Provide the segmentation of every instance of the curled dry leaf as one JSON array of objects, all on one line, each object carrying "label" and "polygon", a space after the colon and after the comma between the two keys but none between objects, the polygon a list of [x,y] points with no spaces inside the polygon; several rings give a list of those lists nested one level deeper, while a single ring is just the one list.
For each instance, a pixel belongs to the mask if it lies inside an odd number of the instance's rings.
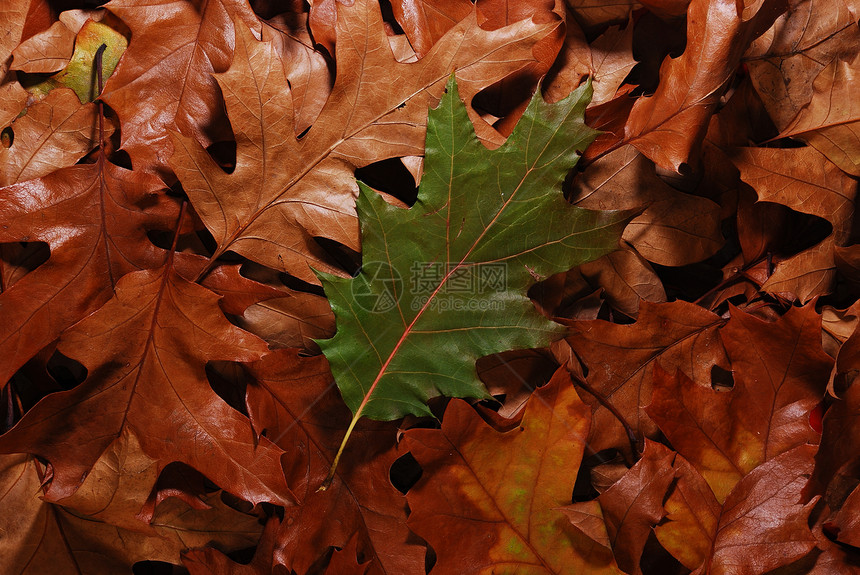
[{"label": "curled dry leaf", "polygon": [[598,29],[607,24],[620,24],[628,20],[631,13],[638,4],[635,0],[624,0],[608,3],[589,0],[565,0],[567,7],[573,14],[577,21],[585,31]]},{"label": "curled dry leaf", "polygon": [[791,0],[789,11],[778,19],[774,26],[753,43],[744,57],[753,83],[764,103],[770,116],[783,135],[799,137],[816,147],[847,172],[857,175],[857,157],[851,150],[856,147],[856,110],[851,111],[853,100],[847,91],[854,81],[851,61],[860,47],[860,28],[857,24],[860,7],[855,0]]},{"label": "curled dry leaf", "polygon": [[783,149],[753,148],[741,148],[733,151],[732,158],[740,172],[741,178],[755,190],[760,201],[774,202],[798,211],[824,218],[832,225],[833,231],[824,241],[778,264],[774,273],[762,287],[770,293],[783,293],[804,303],[816,296],[829,293],[835,273],[834,248],[849,241],[854,211],[854,202],[857,192],[857,182],[823,157],[820,153],[811,148]]},{"label": "curled dry leaf", "polygon": [[666,302],[666,294],[661,281],[647,261],[633,249],[626,248],[615,251],[595,261],[584,264],[580,267],[580,271],[589,284],[595,288],[602,288],[606,300],[617,310],[631,317],[637,317],[640,302],[644,300],[655,303]]},{"label": "curled dry leaf", "polygon": [[313,49],[313,43],[307,29],[307,17],[305,13],[285,15],[269,20],[267,24],[274,30],[274,34],[264,33],[272,42],[274,48],[283,63],[292,98],[296,135],[304,133],[313,123],[319,115],[331,92],[333,80],[326,60],[321,53]]},{"label": "curled dry leaf", "polygon": [[783,130],[794,120],[800,110],[809,103],[813,96],[813,82],[823,69],[836,59],[855,53],[860,43],[860,29],[857,25],[858,3],[854,0],[790,0],[789,10],[775,21],[774,25],[752,43],[744,56],[753,83],[777,128]]},{"label": "curled dry leaf", "polygon": [[714,254],[723,243],[720,227],[720,208],[711,200],[677,191],[657,176],[652,164],[631,145],[611,152],[590,165],[574,181],[570,199],[575,205],[592,209],[644,209],[642,213],[633,219],[625,228],[623,239],[634,247],[646,260],[663,265],[678,266],[700,261]]},{"label": "curled dry leaf", "polygon": [[691,0],[687,14],[687,44],[683,55],[674,59],[667,57],[660,70],[660,82],[654,96],[637,99],[625,127],[625,138],[663,169],[679,171],[682,163],[693,164],[710,119],[731,81],[743,54],[753,39],[767,29],[785,8],[783,0],[767,0],[744,7],[732,0]]},{"label": "curled dry leaf", "polygon": [[674,479],[674,471],[672,466],[675,456],[673,451],[660,444],[646,440],[644,451],[641,459],[622,477],[598,497],[603,513],[609,538],[616,560],[625,573],[641,575],[640,562],[641,556],[651,529],[661,521],[664,515],[663,502],[667,490]]},{"label": "curled dry leaf", "polygon": [[330,338],[335,332],[335,319],[327,300],[323,297],[305,292],[293,292],[287,297],[275,298],[248,306],[237,320],[237,325],[263,338],[272,349],[294,347],[303,348],[311,352],[319,353],[319,347],[314,340]]}]

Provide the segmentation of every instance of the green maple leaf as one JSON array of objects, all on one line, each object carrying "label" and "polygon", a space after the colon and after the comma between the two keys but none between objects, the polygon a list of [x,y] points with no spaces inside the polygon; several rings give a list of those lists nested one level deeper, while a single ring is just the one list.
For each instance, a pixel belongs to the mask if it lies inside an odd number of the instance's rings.
[{"label": "green maple leaf", "polygon": [[416,204],[409,210],[391,206],[380,195],[363,185],[356,207],[361,222],[363,265],[358,277],[345,279],[319,274],[337,320],[337,332],[333,338],[318,342],[329,362],[343,398],[354,414],[352,425],[361,417],[392,421],[408,414],[430,415],[426,400],[435,396],[485,398],[490,396],[475,372],[477,358],[506,350],[544,346],[562,335],[565,328],[539,314],[525,292],[537,280],[598,258],[614,250],[631,212],[585,210],[568,205],[560,189],[563,179],[598,133],[584,124],[584,111],[592,95],[590,82],[556,104],[547,104],[537,93],[506,144],[491,152],[479,142],[452,78],[438,108],[428,114],[424,172]]}]

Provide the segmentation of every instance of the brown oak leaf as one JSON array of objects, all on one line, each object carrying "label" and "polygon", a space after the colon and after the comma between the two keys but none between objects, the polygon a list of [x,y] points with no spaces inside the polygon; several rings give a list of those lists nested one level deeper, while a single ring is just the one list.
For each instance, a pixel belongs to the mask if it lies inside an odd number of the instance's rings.
[{"label": "brown oak leaf", "polygon": [[591,209],[627,209],[644,208],[643,213],[633,219],[626,227],[622,237],[649,261],[663,265],[680,266],[703,260],[712,255],[721,247],[723,240],[720,231],[720,207],[709,199],[677,191],[658,177],[649,161],[632,146],[628,145],[611,152],[593,163],[574,180],[571,195],[572,202],[578,206]]},{"label": "brown oak leaf", "polygon": [[395,449],[396,425],[364,420],[354,430],[355,441],[339,463],[332,485],[325,491],[315,491],[327,474],[345,430],[351,419],[351,414],[338,395],[324,356],[301,358],[295,348],[273,352],[248,368],[256,381],[248,385],[248,410],[255,428],[286,451],[287,479],[301,503],[285,509],[284,519],[277,531],[276,562],[298,573],[304,573],[325,555],[330,546],[344,548],[352,538],[357,537],[357,549],[363,556],[372,560],[371,572],[395,575],[420,572],[424,564],[424,548],[413,540],[406,525],[407,512],[405,498],[389,481],[389,469],[398,456]]},{"label": "brown oak leaf", "polygon": [[777,203],[798,211],[826,219],[833,227],[833,233],[816,245],[778,264],[773,274],[762,288],[769,293],[785,294],[804,303],[816,296],[829,293],[835,274],[834,247],[846,245],[850,238],[857,187],[856,181],[828,161],[818,152],[811,148],[781,149],[759,148],[740,148],[733,153],[732,158],[740,173],[742,180],[754,188],[760,201]]},{"label": "brown oak leaf", "polygon": [[[160,266],[164,260],[164,252],[147,239],[148,230],[169,230],[176,222],[177,206],[160,192],[164,185],[156,178],[115,166],[101,155],[96,163],[68,167],[37,179],[16,184],[0,190],[0,217],[5,222],[0,231],[0,241],[47,242],[51,257],[37,269],[19,280],[0,295],[0,305],[4,318],[0,333],[0,348],[6,357],[0,375],[3,386],[15,371],[41,349],[57,338],[62,331],[97,309],[111,297],[119,279],[129,272]],[[77,97],[69,90],[62,90],[76,101]],[[48,98],[60,92],[55,89]]]},{"label": "brown oak leaf", "polygon": [[[225,550],[239,549],[255,543],[261,531],[256,518],[241,513],[221,503],[219,491],[206,498],[209,509],[193,509],[178,499],[172,498],[159,505],[150,525],[139,521],[128,525],[102,521],[106,516],[94,517],[83,514],[77,509],[49,503],[41,497],[43,474],[42,467],[27,455],[2,455],[0,459],[0,503],[6,512],[0,519],[0,530],[5,534],[0,540],[0,569],[7,575],[40,575],[47,573],[62,575],[112,575],[131,571],[134,563],[145,560],[153,560],[179,564],[181,551],[189,547],[215,542]],[[152,462],[129,446],[133,436],[124,434],[106,452],[103,458],[105,466],[119,453],[132,457],[126,470],[136,469],[154,481]],[[127,485],[104,486],[97,485],[100,480],[117,481],[110,475],[100,474],[85,482],[83,488],[105,491],[106,502],[115,512],[119,506],[110,497],[124,498]],[[135,483],[134,476],[119,479],[120,483]],[[124,515],[115,515],[110,519],[116,519]]]},{"label": "brown oak leaf", "polygon": [[216,141],[229,139],[230,134],[223,115],[222,104],[212,72],[225,72],[232,59],[233,15],[249,24],[257,24],[257,18],[246,4],[237,0],[215,0],[202,3],[199,10],[194,4],[178,0],[159,0],[143,3],[132,0],[113,0],[108,9],[125,23],[131,31],[131,42],[114,74],[106,82],[102,98],[119,115],[122,134],[122,148],[129,154],[136,169],[153,172],[169,180],[170,130],[179,130],[208,145]]},{"label": "brown oak leaf", "polygon": [[[605,523],[608,540],[619,566],[627,573],[641,575],[640,561],[646,541],[653,527],[661,521],[664,515],[663,502],[666,492],[674,478],[673,464],[675,453],[659,443],[647,441],[642,458],[608,489],[599,495],[598,500]],[[576,511],[583,513],[593,506],[591,501],[574,504],[565,508],[566,514]]]},{"label": "brown oak leaf", "polygon": [[[658,304],[642,301],[636,324],[621,325],[599,320],[573,322],[570,335],[565,340],[588,370],[587,382],[624,416],[629,424],[642,435],[650,437],[657,433],[657,427],[644,411],[651,398],[654,364],[658,361],[667,369],[679,369],[699,381],[710,381],[712,365],[727,368],[729,364],[717,329],[724,323],[721,318],[695,305],[680,301]],[[609,448],[619,448],[630,454],[631,448],[625,431],[614,414],[590,394],[582,392],[584,400],[592,407],[595,431],[589,438],[589,445],[596,451]]]},{"label": "brown oak leaf", "polygon": [[[379,8],[367,0],[357,0],[353,6],[340,8],[338,35],[356,40],[340,42],[337,55],[338,76],[331,95],[316,122],[302,139],[295,139],[291,98],[280,66],[268,43],[256,41],[244,26],[237,26],[237,55],[229,72],[218,77],[238,139],[238,164],[233,174],[226,174],[194,139],[175,135],[176,152],[171,161],[194,206],[219,244],[212,259],[230,250],[309,282],[320,283],[307,264],[321,270],[340,273],[314,238],[322,235],[358,251],[358,223],[354,214],[354,196],[357,192],[353,169],[385,158],[422,154],[427,108],[441,95],[448,75],[457,69],[459,91],[468,101],[483,87],[493,83],[533,60],[532,46],[556,27],[558,23],[537,24],[527,20],[489,33],[476,26],[474,14],[453,28],[426,57],[412,64],[396,62],[384,33]],[[485,122],[473,116],[480,123],[499,137]]]},{"label": "brown oak leaf", "polygon": [[[12,123],[14,138],[10,147],[0,146],[0,187],[44,176],[56,170],[70,166],[79,160],[98,145],[98,109],[94,103],[82,104],[72,89],[60,88],[51,91],[45,99],[27,108],[27,113]],[[111,124],[106,123],[104,137],[108,137],[113,130]]]},{"label": "brown oak leaf", "polygon": [[466,402],[454,399],[447,407],[440,430],[407,430],[404,445],[420,464],[424,473],[407,495],[411,511],[408,525],[435,549],[438,559],[434,570],[441,574],[483,573],[493,570],[527,570],[532,573],[619,573],[610,553],[572,525],[557,508],[569,502],[574,473],[581,461],[590,422],[587,405],[581,403],[562,368],[551,382],[534,393],[525,408],[520,424],[504,434],[484,422]]},{"label": "brown oak leaf", "polygon": [[249,421],[217,396],[205,378],[205,364],[212,360],[254,361],[267,352],[265,342],[231,325],[217,308],[218,295],[179,276],[169,260],[162,268],[129,273],[118,280],[114,298],[61,336],[58,351],[87,367],[88,379],[73,389],[48,395],[22,417],[14,428],[0,438],[0,449],[5,452],[27,451],[51,461],[54,472],[48,495],[55,498],[70,496],[79,486],[106,447],[128,427],[137,434],[144,452],[158,461],[159,471],[172,461],[181,461],[195,468],[222,487],[251,502],[271,501],[289,505],[294,499],[285,482],[281,461],[282,451],[267,439],[257,437]]},{"label": "brown oak leaf", "polygon": [[660,83],[653,96],[637,99],[625,127],[625,138],[663,169],[679,171],[682,163],[691,164],[706,131],[709,119],[729,85],[744,52],[754,38],[766,30],[785,8],[783,0],[769,0],[745,6],[730,0],[692,0],[687,11],[687,44],[683,55],[674,59],[666,57],[660,71]]},{"label": "brown oak leaf", "polygon": [[707,381],[693,380],[682,374],[669,373],[658,367],[655,371],[653,397],[647,411],[673,445],[706,479],[721,503],[738,482],[755,467],[801,444],[817,443],[818,435],[809,423],[810,413],[821,400],[833,362],[821,349],[820,318],[811,305],[804,308],[793,308],[774,323],[764,321],[731,307],[732,317],[720,333],[731,363],[734,376],[734,386],[729,392],[713,391]]},{"label": "brown oak leaf", "polygon": [[816,546],[816,540],[807,523],[814,502],[803,505],[802,491],[812,470],[815,446],[800,445],[757,467],[740,481],[728,495],[721,507],[697,471],[680,457],[675,459],[678,480],[666,503],[667,522],[656,528],[658,539],[670,552],[697,575],[721,574],[760,575],[802,558]]}]

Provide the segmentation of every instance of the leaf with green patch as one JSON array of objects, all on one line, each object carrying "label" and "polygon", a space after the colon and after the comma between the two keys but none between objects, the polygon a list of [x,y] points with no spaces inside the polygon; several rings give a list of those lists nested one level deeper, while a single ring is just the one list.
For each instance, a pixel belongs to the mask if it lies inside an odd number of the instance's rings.
[{"label": "leaf with green patch", "polygon": [[490,397],[476,373],[475,361],[483,356],[511,349],[542,347],[563,334],[564,328],[540,315],[525,293],[532,282],[612,252],[631,213],[622,211],[591,211],[570,206],[560,191],[562,180],[597,133],[584,124],[583,115],[592,93],[589,83],[552,106],[536,95],[506,144],[492,152],[478,141],[452,79],[439,107],[429,114],[423,179],[416,204],[410,210],[393,207],[365,186],[356,205],[362,225],[363,267],[358,277],[346,279],[320,274],[338,323],[335,337],[319,343],[331,365],[337,383],[354,416],[350,431],[360,416],[389,421],[409,414],[430,415],[426,401],[435,396]]},{"label": "leaf with green patch", "polygon": [[589,408],[579,398],[563,367],[548,384],[538,389],[528,401],[518,426],[502,434],[489,425],[464,401],[454,400],[447,407],[440,429],[409,429],[404,436],[404,445],[422,467],[422,476],[406,495],[411,511],[409,527],[427,541],[438,554],[433,575],[498,574],[521,573],[533,575],[570,574],[621,575],[609,547],[594,542],[590,535],[569,521],[562,508],[570,499],[574,481],[582,459],[591,422]]}]

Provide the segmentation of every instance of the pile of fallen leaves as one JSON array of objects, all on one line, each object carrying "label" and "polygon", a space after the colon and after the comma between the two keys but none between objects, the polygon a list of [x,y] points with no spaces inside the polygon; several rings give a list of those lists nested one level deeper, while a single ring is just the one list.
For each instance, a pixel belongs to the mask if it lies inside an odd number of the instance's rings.
[{"label": "pile of fallen leaves", "polygon": [[310,574],[629,573],[836,574],[860,572],[860,333],[860,244],[853,216],[860,166],[860,3],[855,0],[425,1],[113,0],[99,8],[69,0],[7,0],[0,11],[0,561],[5,574]]}]

